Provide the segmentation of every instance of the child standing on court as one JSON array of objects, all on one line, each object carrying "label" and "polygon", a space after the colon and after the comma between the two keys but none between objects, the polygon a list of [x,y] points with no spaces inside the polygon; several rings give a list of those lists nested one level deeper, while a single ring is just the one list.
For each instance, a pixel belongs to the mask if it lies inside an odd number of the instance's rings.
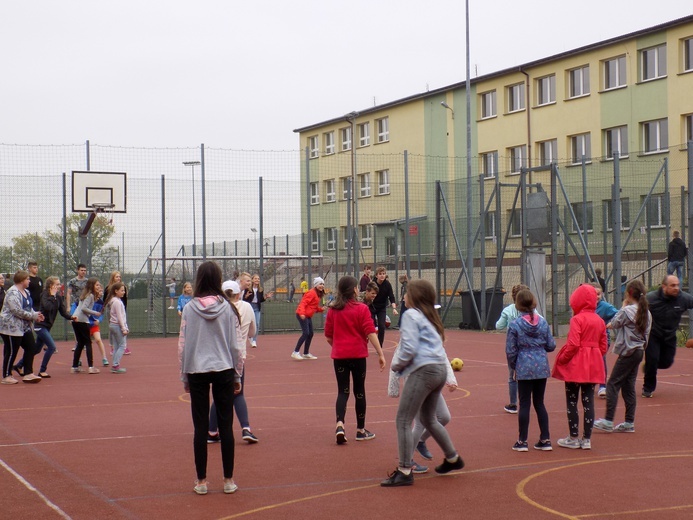
[{"label": "child standing on court", "polygon": [[[634,424],[636,405],[636,396],[635,387],[638,368],[643,358],[652,325],[652,317],[649,311],[644,284],[639,280],[634,280],[628,283],[623,306],[607,326],[608,329],[616,330],[616,338],[613,344],[612,351],[618,356],[607,385],[606,397],[607,401],[605,418],[595,421],[594,427],[607,432],[635,432]],[[617,405],[619,390],[622,394],[626,409],[624,422],[614,426],[613,422]]]},{"label": "child standing on court", "polygon": [[[591,436],[594,419],[594,386],[605,380],[603,357],[607,349],[606,330],[604,322],[595,312],[597,304],[597,293],[595,288],[588,284],[581,284],[570,296],[570,305],[573,311],[567,341],[558,354],[555,361],[552,376],[565,382],[567,412],[570,435],[557,441],[559,446],[571,449],[591,449]],[[579,423],[578,400],[581,394],[583,413],[583,438],[579,439]]]},{"label": "child standing on court", "polygon": [[443,345],[444,337],[444,326],[435,307],[436,291],[432,284],[425,280],[412,280],[404,299],[408,309],[403,318],[401,330],[400,345],[391,363],[391,369],[399,375],[408,377],[400,399],[396,420],[399,454],[399,466],[387,479],[381,482],[381,486],[386,487],[413,485],[414,480],[412,470],[412,455],[414,451],[414,439],[412,433],[412,422],[418,413],[421,422],[444,452],[445,459],[434,470],[441,474],[464,468],[464,463],[455,448],[445,428],[436,418],[436,409],[439,402],[441,392],[446,383],[448,358]]},{"label": "child standing on court", "polygon": [[[313,329],[312,316],[317,312],[324,313],[324,308],[320,306],[321,300],[325,293],[324,280],[320,277],[316,277],[313,281],[313,288],[304,294],[297,308],[296,313],[302,332],[302,333],[292,354],[291,358],[295,360],[314,360],[318,358],[309,352],[311,342],[314,334]],[[305,342],[304,355],[299,354],[301,347]]]},{"label": "child standing on court", "polygon": [[378,354],[380,370],[384,370],[386,363],[368,307],[357,301],[359,291],[358,280],[351,276],[345,276],[339,279],[336,298],[328,311],[324,332],[327,341],[332,348],[331,352],[337,384],[336,415],[336,443],[341,445],[347,442],[344,426],[347,404],[350,393],[350,376],[353,381],[357,429],[356,434],[356,441],[364,441],[374,439],[376,435],[365,429],[366,403],[365,382],[367,370],[368,342],[372,345]]},{"label": "child standing on court", "polygon": [[123,283],[117,281],[111,288],[104,305],[110,308],[109,329],[109,335],[110,341],[113,347],[113,363],[111,367],[111,373],[118,374],[122,374],[126,372],[125,368],[120,366],[120,362],[125,349],[125,338],[129,332],[126,317],[126,313],[125,308],[121,299],[125,294],[126,289]]},{"label": "child standing on court", "polygon": [[[515,304],[517,294],[522,290],[530,290],[525,284],[517,284],[511,289],[512,302],[502,310],[501,314],[496,324],[496,330],[503,330],[507,328],[511,322],[515,320],[520,314]],[[514,371],[508,363],[508,368],[509,374],[508,378],[509,396],[510,403],[503,408],[507,413],[516,414],[518,410],[517,403],[518,383],[514,376]]]},{"label": "child standing on court", "polygon": [[506,353],[508,365],[517,384],[519,396],[519,412],[518,416],[519,434],[518,440],[511,448],[516,451],[528,452],[528,432],[531,404],[534,404],[540,428],[540,438],[533,448],[544,451],[552,451],[550,438],[548,413],[544,404],[544,397],[547,379],[551,375],[547,354],[555,349],[556,345],[546,320],[535,312],[536,299],[529,289],[520,289],[515,295],[515,306],[520,316],[509,324],[506,342]]},{"label": "child standing on court", "polygon": [[99,317],[101,313],[93,310],[94,303],[99,297],[102,290],[101,285],[97,278],[89,278],[81,295],[80,294],[78,305],[73,314],[76,319],[72,323],[77,343],[74,353],[71,373],[79,373],[83,371],[79,364],[82,351],[86,349],[89,374],[98,374],[99,370],[93,366],[93,358],[89,319],[90,316]]},{"label": "child standing on court", "polygon": [[[598,301],[596,309],[596,313],[601,317],[607,326],[611,319],[615,316],[618,311],[613,305],[605,300],[603,296],[603,291],[600,282],[595,282],[591,284],[596,289],[597,293]],[[603,358],[605,370],[605,380],[599,384],[598,397],[602,398],[606,398],[606,378],[608,374],[606,355],[604,355]],[[610,338],[607,332],[607,350],[610,343]]]},{"label": "child standing on court", "polygon": [[179,297],[177,303],[177,310],[179,315],[181,317],[184,306],[192,300],[193,294],[193,290],[191,282],[186,282],[183,286],[183,292]]}]

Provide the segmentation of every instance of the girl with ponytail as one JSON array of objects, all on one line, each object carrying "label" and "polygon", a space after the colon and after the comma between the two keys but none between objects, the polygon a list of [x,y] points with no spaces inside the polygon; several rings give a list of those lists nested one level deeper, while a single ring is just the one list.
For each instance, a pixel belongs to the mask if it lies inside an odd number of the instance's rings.
[{"label": "girl with ponytail", "polygon": [[[636,397],[635,386],[638,368],[643,358],[650,333],[652,322],[644,285],[639,279],[629,282],[626,288],[623,306],[606,328],[616,330],[616,338],[611,349],[618,357],[607,384],[607,404],[605,418],[596,420],[593,427],[608,432],[624,432],[631,433],[635,431],[634,425],[636,404]],[[614,426],[613,421],[617,405],[619,390],[623,397],[626,409],[624,422]]]}]

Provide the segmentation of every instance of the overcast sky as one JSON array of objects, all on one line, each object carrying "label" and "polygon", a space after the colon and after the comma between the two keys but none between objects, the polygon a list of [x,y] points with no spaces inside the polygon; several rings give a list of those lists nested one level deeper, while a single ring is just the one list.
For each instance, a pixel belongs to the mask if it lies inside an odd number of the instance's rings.
[{"label": "overcast sky", "polygon": [[[200,145],[239,150],[288,150],[300,148],[295,128],[465,80],[465,13],[463,0],[352,0],[348,3],[329,0],[121,0],[114,2],[91,0],[4,1],[0,14],[1,79],[0,84],[0,143],[39,144],[74,144],[90,140],[95,144],[142,147],[184,147]],[[584,0],[577,2],[538,0],[470,0],[471,76],[485,74],[693,14],[691,0]]]}]

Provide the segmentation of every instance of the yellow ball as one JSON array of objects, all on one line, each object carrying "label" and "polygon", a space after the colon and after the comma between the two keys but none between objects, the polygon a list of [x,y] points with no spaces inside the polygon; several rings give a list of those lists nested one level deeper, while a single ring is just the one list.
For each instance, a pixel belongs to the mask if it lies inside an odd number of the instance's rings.
[{"label": "yellow ball", "polygon": [[463,362],[460,358],[455,358],[451,360],[451,366],[454,371],[460,371],[463,367],[464,363]]}]

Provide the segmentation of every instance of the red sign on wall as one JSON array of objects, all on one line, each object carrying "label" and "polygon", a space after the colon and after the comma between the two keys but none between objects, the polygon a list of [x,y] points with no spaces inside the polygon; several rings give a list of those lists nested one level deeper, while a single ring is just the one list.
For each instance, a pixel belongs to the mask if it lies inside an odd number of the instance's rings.
[{"label": "red sign on wall", "polygon": [[412,236],[417,236],[418,234],[418,225],[410,225],[409,228],[409,235]]}]

